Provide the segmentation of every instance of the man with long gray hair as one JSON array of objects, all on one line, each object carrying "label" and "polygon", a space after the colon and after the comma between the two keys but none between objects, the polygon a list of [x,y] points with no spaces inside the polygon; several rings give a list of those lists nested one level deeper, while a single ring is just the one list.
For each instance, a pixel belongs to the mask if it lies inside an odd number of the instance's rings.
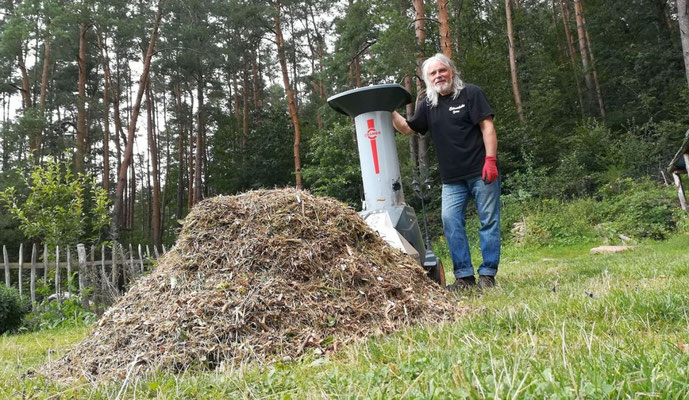
[{"label": "man with long gray hair", "polygon": [[441,53],[425,60],[421,68],[426,87],[426,95],[418,104],[415,114],[408,120],[395,111],[393,115],[393,124],[396,130],[406,135],[431,132],[439,164],[442,183],[442,217],[444,232],[453,262],[455,281],[449,288],[453,290],[468,289],[476,284],[465,228],[465,212],[470,196],[475,199],[481,225],[479,233],[483,261],[478,270],[479,277],[478,288],[494,287],[500,256],[500,177],[497,166],[497,137],[493,122],[494,113],[484,93],[479,87],[462,82],[454,62]]}]

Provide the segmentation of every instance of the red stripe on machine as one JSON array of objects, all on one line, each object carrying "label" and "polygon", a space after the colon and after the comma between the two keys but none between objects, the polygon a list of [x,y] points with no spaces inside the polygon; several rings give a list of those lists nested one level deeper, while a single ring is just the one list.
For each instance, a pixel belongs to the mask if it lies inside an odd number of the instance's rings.
[{"label": "red stripe on machine", "polygon": [[367,119],[367,130],[366,137],[370,140],[374,166],[375,175],[380,173],[378,157],[376,138],[381,133],[375,129],[375,124],[374,119]]}]

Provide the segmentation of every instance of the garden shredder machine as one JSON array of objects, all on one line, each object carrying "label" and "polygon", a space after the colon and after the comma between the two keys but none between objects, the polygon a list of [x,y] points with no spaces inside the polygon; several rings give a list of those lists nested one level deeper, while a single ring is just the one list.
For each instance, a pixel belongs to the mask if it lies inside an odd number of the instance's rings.
[{"label": "garden shredder machine", "polygon": [[[364,190],[363,209],[359,214],[373,230],[379,233],[385,241],[415,258],[423,267],[431,279],[443,286],[445,285],[443,266],[440,260],[431,250],[427,229],[424,242],[414,209],[405,203],[399,163],[391,112],[397,108],[411,102],[411,96],[408,91],[398,84],[383,84],[354,89],[331,96],[327,101],[334,110],[354,118],[359,158]],[[424,223],[426,217],[424,209]]]}]

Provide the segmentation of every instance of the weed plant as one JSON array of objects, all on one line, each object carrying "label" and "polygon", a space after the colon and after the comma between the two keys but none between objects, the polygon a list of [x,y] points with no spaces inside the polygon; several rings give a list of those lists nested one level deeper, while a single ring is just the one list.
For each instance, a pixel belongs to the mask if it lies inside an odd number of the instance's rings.
[{"label": "weed plant", "polygon": [[97,320],[97,315],[92,311],[84,307],[80,296],[74,296],[60,302],[52,301],[46,301],[37,305],[35,309],[25,317],[22,327],[19,329],[23,332],[28,332],[39,331],[45,329],[54,329],[60,327],[71,327],[88,326]]}]

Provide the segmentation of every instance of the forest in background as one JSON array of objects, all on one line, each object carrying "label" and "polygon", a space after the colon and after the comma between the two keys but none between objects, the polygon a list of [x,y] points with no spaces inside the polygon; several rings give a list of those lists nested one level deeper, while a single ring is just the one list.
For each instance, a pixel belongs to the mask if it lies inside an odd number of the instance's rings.
[{"label": "forest in background", "polygon": [[[122,241],[174,242],[183,216],[201,199],[219,194],[231,194],[262,187],[299,186],[359,206],[362,193],[352,120],[333,112],[325,102],[328,96],[356,87],[384,83],[401,83],[414,95],[423,87],[417,76],[420,61],[440,51],[454,58],[465,81],[481,86],[494,106],[505,195],[517,198],[572,199],[595,195],[602,186],[623,178],[664,180],[662,173],[689,128],[689,98],[675,1],[655,0],[394,0],[318,1],[191,0],[127,1],[1,0],[0,7],[0,103],[2,107],[0,191],[15,185],[19,199],[30,193],[20,178],[51,158],[68,162],[72,170],[95,178],[111,199],[113,220],[110,228]],[[398,137],[407,201],[416,206],[411,180],[431,181],[430,209],[438,208],[439,179],[432,150],[425,139]],[[13,247],[27,240],[7,212],[0,213],[0,243]],[[86,202],[85,214],[98,205]],[[110,233],[104,227],[99,236],[105,240]]]}]

